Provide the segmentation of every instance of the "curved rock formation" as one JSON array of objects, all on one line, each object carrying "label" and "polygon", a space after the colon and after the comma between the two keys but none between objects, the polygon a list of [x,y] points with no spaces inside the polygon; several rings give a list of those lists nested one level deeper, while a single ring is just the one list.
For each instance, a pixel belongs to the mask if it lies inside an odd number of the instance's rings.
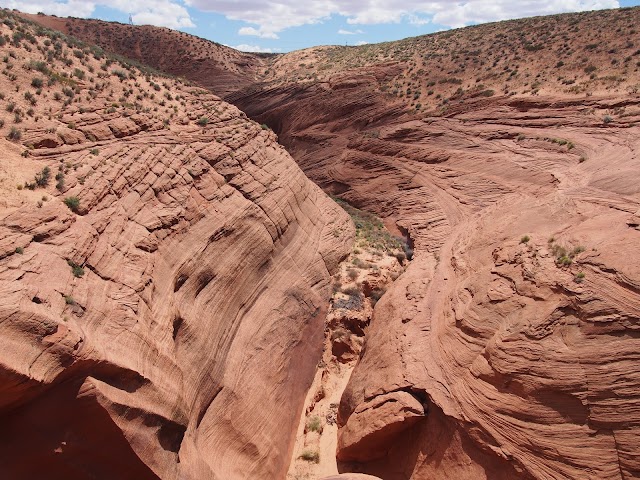
[{"label": "curved rock formation", "polygon": [[[107,73],[94,79],[92,73],[101,71],[99,61],[90,54],[70,67],[58,58],[40,68],[40,50],[20,45],[12,47],[18,62],[34,66],[42,76],[82,69],[86,78],[70,93],[78,101],[63,105],[53,93],[67,87],[54,84],[36,96],[34,117],[27,115],[20,125],[21,138],[3,128],[2,148],[8,153],[2,177],[23,180],[28,187],[18,191],[10,179],[6,187],[13,195],[0,211],[0,458],[4,478],[127,478],[200,479],[277,478],[285,476],[304,399],[321,355],[324,315],[331,290],[330,275],[350,249],[354,229],[346,213],[308,180],[272,134],[217,97],[172,80],[146,76],[131,66],[114,64]],[[159,89],[158,98],[140,95],[139,106],[113,103],[130,90],[152,91]],[[33,40],[40,46],[65,40],[40,30]],[[29,107],[21,92],[5,99],[23,112]],[[0,77],[1,91],[14,92],[10,78]],[[3,34],[21,23],[14,19],[0,26]],[[32,73],[15,80],[28,91]],[[35,170],[41,179],[30,185]]]},{"label": "curved rock formation", "polygon": [[[638,167],[640,100],[637,96],[571,100],[561,98],[469,100],[450,109],[446,117],[417,118],[377,93],[377,83],[370,79],[351,91],[328,84],[305,88],[275,87],[235,101],[258,121],[272,122],[281,132],[280,137],[310,177],[326,189],[359,206],[383,214],[388,224],[409,235],[415,247],[415,261],[376,306],[363,353],[340,404],[338,457],[344,471],[361,471],[390,479],[475,478],[634,478],[639,475],[637,406],[640,378],[631,366],[636,362],[639,270],[632,245],[638,242],[634,219],[640,200]],[[620,108],[615,127],[602,119],[616,108]]]},{"label": "curved rock formation", "polygon": [[383,217],[388,227],[408,236],[416,254],[409,268],[376,305],[362,355],[342,399],[338,417],[340,427],[338,457],[343,460],[342,470],[374,474],[385,479],[467,479],[560,478],[624,479],[640,477],[640,377],[638,370],[640,299],[640,266],[637,255],[640,194],[638,55],[634,41],[640,8],[504,22],[357,50],[335,47],[294,53],[275,60],[273,72],[253,84],[223,93],[256,120],[268,124],[310,177],[328,191]]}]

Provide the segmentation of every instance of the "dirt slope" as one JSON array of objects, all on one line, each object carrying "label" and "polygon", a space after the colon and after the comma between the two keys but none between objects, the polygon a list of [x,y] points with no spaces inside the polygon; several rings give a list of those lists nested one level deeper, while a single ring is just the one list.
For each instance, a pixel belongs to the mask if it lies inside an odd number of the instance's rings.
[{"label": "dirt slope", "polygon": [[303,174],[272,134],[209,92],[108,59],[100,50],[23,22],[2,11],[1,139],[0,272],[0,455],[3,479],[134,478],[192,479],[281,478],[286,475],[300,412],[322,351],[323,318],[331,291],[330,276],[350,249],[354,231],[347,215]]},{"label": "dirt slope", "polygon": [[638,369],[640,302],[640,260],[636,252],[640,239],[640,95],[640,7],[503,22],[362,48],[324,47],[274,57],[253,84],[220,91],[256,121],[270,125],[307,175],[324,189],[361,208],[378,213],[392,231],[408,234],[415,249],[414,260],[376,305],[361,356],[339,405],[338,456],[341,472],[367,472],[385,479],[640,478],[640,376]]},{"label": "dirt slope", "polygon": [[258,72],[264,69],[263,65],[270,55],[244,53],[204,39],[165,28],[146,25],[142,26],[134,26],[111,22],[40,15],[20,14],[25,18],[36,22],[48,28],[57,30],[91,44],[98,45],[110,52],[143,63],[163,72],[190,80],[206,88],[223,97],[228,93],[251,85],[256,79]]}]

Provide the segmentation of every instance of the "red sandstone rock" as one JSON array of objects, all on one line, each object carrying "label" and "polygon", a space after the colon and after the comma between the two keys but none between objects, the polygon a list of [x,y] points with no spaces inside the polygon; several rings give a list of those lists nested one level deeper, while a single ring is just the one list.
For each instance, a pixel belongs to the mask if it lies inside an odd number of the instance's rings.
[{"label": "red sandstone rock", "polygon": [[[337,48],[293,53],[274,62],[275,77],[252,86],[246,76],[233,88],[212,85],[256,120],[270,124],[307,174],[326,190],[383,217],[389,226],[409,235],[416,250],[412,264],[376,306],[361,359],[344,394],[339,412],[341,450],[337,453],[358,463],[345,463],[341,469],[374,473],[385,479],[557,479],[572,478],[617,479],[640,477],[638,338],[640,268],[636,251],[639,240],[636,220],[640,198],[638,167],[640,101],[633,83],[637,75],[632,63],[619,82],[604,79],[611,64],[608,51],[617,48],[631,58],[637,46],[610,26],[619,25],[621,33],[637,23],[639,9],[563,17],[503,23],[426,37],[410,53],[416,62],[433,52],[424,75],[409,71],[409,62],[372,63],[361,68],[334,61],[318,80],[302,86],[288,79],[307,52],[322,61],[326,52],[349,55]],[[600,59],[603,80],[591,84],[578,61],[564,74],[555,76],[558,48],[537,49],[539,32],[564,25],[557,38],[573,34],[575,48],[586,49],[586,34],[610,33],[589,59]],[[486,80],[495,91],[476,91],[478,67],[469,63],[454,84],[445,72],[459,68],[459,50],[475,51],[475,36],[491,45],[484,63],[503,62]],[[136,224],[152,229],[159,243],[180,216],[168,208],[148,210],[146,203],[165,187],[126,200],[138,206]],[[246,178],[240,167],[219,148],[202,155],[223,179]],[[407,82],[413,74],[421,77],[420,93],[432,106],[418,110],[405,90],[401,100],[388,90],[396,82]],[[510,58],[494,47],[497,38],[512,38],[515,30],[526,38]],[[511,88],[503,76],[517,55],[530,77],[516,72]],[[555,72],[534,94],[532,79],[543,72]],[[447,105],[427,93],[430,74]],[[203,196],[214,194],[219,177],[200,187]],[[218,438],[233,439],[234,415]],[[561,78],[577,77],[577,92],[561,84]],[[206,452],[226,453],[227,444],[221,440]],[[402,392],[415,400],[383,402]],[[204,166],[197,165],[191,178],[207,177]],[[227,79],[242,77],[233,66],[226,70]],[[54,335],[43,321],[39,336]],[[123,36],[109,43],[122,50]],[[235,472],[253,470],[243,462]],[[529,30],[526,22],[543,22]],[[233,135],[224,147],[236,145]],[[245,191],[257,196],[251,185]]]},{"label": "red sandstone rock", "polygon": [[[24,139],[44,121],[65,143],[39,141],[24,159],[15,143],[0,139],[6,155],[0,177],[3,192],[13,196],[0,209],[0,458],[3,479],[133,478],[194,479],[282,478],[286,472],[304,399],[321,355],[324,316],[331,291],[330,277],[350,248],[354,230],[345,212],[308,180],[271,133],[248,121],[237,109],[206,92],[167,80],[189,108],[175,102],[181,121],[164,123],[151,109],[128,118],[115,116],[105,92],[84,109],[85,90],[78,96],[83,102],[64,108],[47,89],[35,108],[40,116],[51,105],[57,118],[23,121]],[[13,178],[29,181],[46,165],[52,173],[48,187],[17,190]],[[116,91],[147,80],[134,68],[137,80],[104,80]],[[15,48],[20,64],[39,58],[40,51]],[[74,196],[81,202],[75,213],[62,202]],[[64,185],[56,189],[54,175],[64,172]],[[0,89],[8,93],[10,80],[2,75]],[[57,60],[47,65],[60,73],[65,67]],[[209,120],[205,128],[195,122],[205,114]],[[99,62],[89,57],[89,64],[99,71]],[[105,132],[103,118],[115,135]],[[147,125],[162,126],[147,132]],[[20,79],[27,87],[31,77]],[[73,122],[75,130],[62,125]]]}]

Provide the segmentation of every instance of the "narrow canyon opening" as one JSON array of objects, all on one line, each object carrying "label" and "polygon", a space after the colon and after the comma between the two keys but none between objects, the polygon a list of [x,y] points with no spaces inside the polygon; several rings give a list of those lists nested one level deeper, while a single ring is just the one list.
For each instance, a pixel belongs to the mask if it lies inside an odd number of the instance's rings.
[{"label": "narrow canyon opening", "polygon": [[366,341],[366,333],[376,304],[408,266],[413,254],[410,239],[392,234],[381,219],[372,213],[361,210],[336,197],[332,198],[349,214],[356,228],[356,234],[352,250],[342,263],[332,279],[333,292],[325,322],[323,352],[312,384],[306,397],[296,436],[296,441],[287,476],[288,480],[318,479],[348,470],[338,464],[336,457],[338,430],[338,409],[341,397]]}]

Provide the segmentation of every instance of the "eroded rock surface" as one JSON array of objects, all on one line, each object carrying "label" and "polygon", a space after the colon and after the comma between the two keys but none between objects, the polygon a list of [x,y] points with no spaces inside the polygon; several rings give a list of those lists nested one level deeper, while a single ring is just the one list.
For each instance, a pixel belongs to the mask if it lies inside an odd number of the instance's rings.
[{"label": "eroded rock surface", "polygon": [[[149,104],[114,107],[108,89],[133,89],[136,82],[162,82],[129,68],[130,78],[99,77],[108,87],[97,90],[87,82],[77,85],[78,104],[63,104],[54,100],[58,85],[44,91],[34,104],[37,118],[26,117],[20,126],[23,137],[0,141],[8,159],[3,164],[3,188],[12,195],[0,211],[0,453],[3,478],[132,478],[195,479],[282,478],[286,474],[299,415],[322,351],[325,312],[331,292],[331,275],[350,248],[354,231],[347,214],[306,177],[272,134],[212,94],[167,79],[163,103],[179,95],[164,123]],[[39,55],[36,50],[17,47],[16,61],[28,63]],[[47,185],[25,187],[46,166],[51,173]],[[81,68],[99,69],[98,61],[88,54]],[[22,92],[8,97],[24,110]],[[1,76],[2,92],[9,92],[12,80]],[[52,61],[47,68],[66,71],[62,62]],[[40,46],[49,36],[40,34],[34,41]],[[27,89],[31,77],[17,79]],[[89,106],[83,101],[95,92]]]},{"label": "eroded rock surface", "polygon": [[288,54],[277,60],[270,76],[223,94],[253,118],[269,125],[308,175],[324,189],[382,217],[390,228],[411,237],[416,259],[376,306],[362,354],[343,396],[338,413],[341,470],[371,473],[385,479],[474,479],[553,478],[627,479],[640,477],[640,379],[637,367],[640,269],[637,253],[640,188],[638,67],[635,37],[640,8],[492,24],[398,43],[353,50],[329,47]]}]

